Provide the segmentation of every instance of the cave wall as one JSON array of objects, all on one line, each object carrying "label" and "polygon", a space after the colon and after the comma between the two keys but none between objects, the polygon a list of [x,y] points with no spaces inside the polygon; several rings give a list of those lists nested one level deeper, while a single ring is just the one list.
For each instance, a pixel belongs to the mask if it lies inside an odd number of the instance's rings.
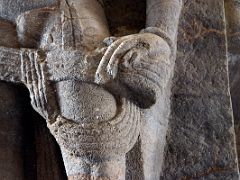
[{"label": "cave wall", "polygon": [[175,68],[175,75],[173,85],[172,110],[172,117],[170,121],[169,133],[167,138],[168,144],[166,148],[165,165],[163,172],[162,179],[179,179],[183,180],[188,179],[223,179],[239,179],[235,141],[235,136],[230,94],[228,75],[227,46],[225,12],[225,8],[224,1],[217,0],[201,1],[196,0],[194,1],[185,1],[185,3],[179,28],[178,43],[178,55]]}]

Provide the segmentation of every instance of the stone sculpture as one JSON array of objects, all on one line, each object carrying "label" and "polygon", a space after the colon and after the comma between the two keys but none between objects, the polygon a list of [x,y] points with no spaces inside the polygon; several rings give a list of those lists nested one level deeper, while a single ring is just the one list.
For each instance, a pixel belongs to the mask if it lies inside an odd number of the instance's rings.
[{"label": "stone sculpture", "polygon": [[[31,10],[20,15],[16,21],[16,31],[12,31],[7,35],[1,35],[2,47],[0,47],[0,79],[9,82],[25,84],[29,91],[33,108],[47,120],[47,125],[60,146],[69,179],[89,179],[93,178],[114,179],[125,179],[126,153],[132,149],[136,142],[140,140],[143,162],[144,179],[159,179],[159,170],[155,171],[161,167],[169,114],[171,80],[175,61],[177,28],[182,5],[182,0],[147,0],[147,13],[146,28],[139,33],[130,35],[125,31],[126,36],[118,37],[111,37],[104,11],[104,2],[97,0],[61,0],[58,7],[49,7]],[[1,28],[15,27],[11,23],[1,20]]]}]

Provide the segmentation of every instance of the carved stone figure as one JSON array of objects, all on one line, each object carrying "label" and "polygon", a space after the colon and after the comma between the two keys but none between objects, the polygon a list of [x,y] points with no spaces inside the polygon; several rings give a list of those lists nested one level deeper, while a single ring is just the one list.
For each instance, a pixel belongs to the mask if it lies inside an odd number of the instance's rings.
[{"label": "carved stone figure", "polygon": [[[182,0],[147,0],[146,28],[135,34],[130,34],[128,30],[122,30],[120,37],[112,37],[110,33],[104,11],[104,1],[96,0],[61,0],[58,6],[30,10],[20,15],[16,21],[16,31],[11,31],[7,34],[0,34],[0,65],[0,79],[8,82],[21,83],[25,84],[29,91],[33,108],[47,120],[47,125],[60,146],[69,179],[89,179],[93,178],[114,179],[125,179],[126,155],[139,140],[143,161],[144,179],[159,179],[159,170],[155,171],[161,167],[169,114],[171,80],[175,61],[177,29],[182,4]],[[1,21],[0,29],[7,28],[14,29],[12,23]]]}]

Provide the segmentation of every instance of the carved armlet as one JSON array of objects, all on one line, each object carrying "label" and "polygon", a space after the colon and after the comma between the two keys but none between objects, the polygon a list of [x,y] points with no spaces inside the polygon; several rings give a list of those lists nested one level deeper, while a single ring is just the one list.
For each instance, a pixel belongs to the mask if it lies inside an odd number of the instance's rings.
[{"label": "carved armlet", "polygon": [[19,49],[0,47],[0,80],[16,83],[21,83],[27,86],[28,90],[30,91],[31,101],[33,108],[38,112],[45,118],[50,121],[56,119],[57,112],[55,111],[58,110],[55,97],[55,93],[50,84],[50,81],[48,81],[47,74],[46,65],[44,62],[45,58],[40,51],[33,49]]},{"label": "carved armlet", "polygon": [[31,101],[32,107],[47,120],[51,123],[55,121],[59,113],[59,109],[56,100],[56,96],[55,92],[51,83],[48,79],[48,73],[45,61],[45,57],[44,53],[40,52],[39,50],[25,49],[21,49],[20,53],[21,59],[21,80],[23,84],[25,84],[30,92]]}]

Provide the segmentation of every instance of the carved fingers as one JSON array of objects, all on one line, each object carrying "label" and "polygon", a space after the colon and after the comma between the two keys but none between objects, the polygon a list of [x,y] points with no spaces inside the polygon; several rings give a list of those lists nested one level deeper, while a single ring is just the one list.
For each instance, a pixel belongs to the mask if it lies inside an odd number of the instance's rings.
[{"label": "carved fingers", "polygon": [[118,41],[113,42],[107,49],[104,55],[101,60],[98,68],[96,72],[95,82],[99,84],[103,84],[108,81],[110,80],[110,74],[108,74],[107,68],[109,61],[111,57],[115,51],[116,48],[121,44],[121,40],[116,40]]},{"label": "carved fingers", "polygon": [[151,59],[159,59],[160,56],[164,57],[164,59],[168,59],[170,55],[170,49],[167,43],[163,39],[156,35],[148,33],[143,34],[137,34],[133,35],[125,36],[114,41],[110,44],[101,60],[98,68],[96,72],[95,82],[99,84],[104,84],[117,77],[118,72],[120,65],[123,69],[131,71],[134,63],[139,63],[141,58],[147,61]]},{"label": "carved fingers", "polygon": [[[95,82],[99,84],[102,84],[106,83],[112,79],[116,78],[117,73],[118,69],[118,65],[122,62],[124,64],[131,58],[131,54],[132,56],[134,51],[136,51],[134,48],[138,46],[139,41],[136,37],[127,36],[122,38],[121,38],[112,43],[108,48],[101,60],[98,68],[96,74]],[[131,51],[133,48],[134,49],[135,50]]]}]

